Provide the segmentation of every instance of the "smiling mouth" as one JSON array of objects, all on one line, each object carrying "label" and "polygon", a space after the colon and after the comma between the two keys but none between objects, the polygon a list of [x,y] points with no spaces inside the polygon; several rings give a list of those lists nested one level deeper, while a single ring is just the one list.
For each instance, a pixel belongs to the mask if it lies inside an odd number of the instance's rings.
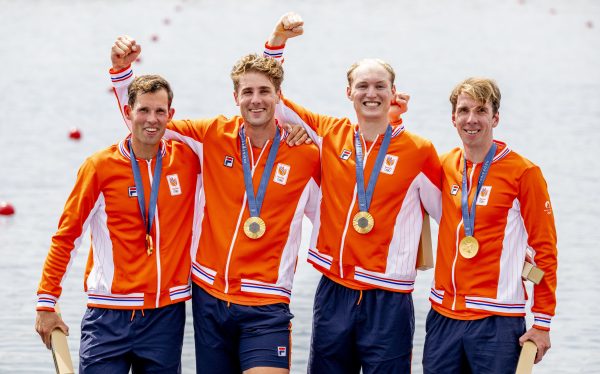
[{"label": "smiling mouth", "polygon": [[150,134],[154,134],[158,132],[158,128],[153,128],[154,127],[150,128],[145,128],[144,131]]},{"label": "smiling mouth", "polygon": [[250,109],[248,110],[252,113],[258,113],[263,112],[266,110],[264,109]]},{"label": "smiling mouth", "polygon": [[478,133],[479,133],[480,130],[462,130],[465,132],[470,135],[474,135]]},{"label": "smiling mouth", "polygon": [[379,102],[371,101],[367,101],[363,102],[363,105],[369,107],[377,107],[381,105]]}]

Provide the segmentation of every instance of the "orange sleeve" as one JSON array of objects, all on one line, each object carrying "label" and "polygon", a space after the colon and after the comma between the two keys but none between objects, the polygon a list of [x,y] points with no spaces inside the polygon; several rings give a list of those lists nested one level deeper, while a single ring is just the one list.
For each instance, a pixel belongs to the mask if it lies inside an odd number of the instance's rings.
[{"label": "orange sleeve", "polygon": [[428,183],[423,183],[420,190],[420,194],[422,203],[429,215],[439,223],[441,218],[442,209],[441,196],[441,191],[442,187],[441,183],[442,173],[442,169],[440,159],[434,146],[428,142],[428,146],[422,151],[427,153],[422,170],[423,174],[426,176]]},{"label": "orange sleeve", "polygon": [[58,230],[52,238],[51,245],[43,267],[42,276],[37,293],[38,299],[36,310],[54,311],[54,306],[62,291],[62,282],[75,255],[75,251],[78,247],[82,236],[85,232],[89,223],[89,219],[94,213],[100,192],[100,188],[95,167],[91,159],[87,159],[79,170],[75,185],[65,205],[63,213],[59,221]]},{"label": "orange sleeve", "polygon": [[302,125],[314,141],[317,137],[321,137],[337,125],[344,122],[350,123],[351,121],[314,113],[286,98],[282,98],[282,100],[278,106],[276,112],[277,119],[282,123],[288,123],[294,125]]},{"label": "orange sleeve", "polygon": [[544,330],[549,330],[551,318],[555,315],[556,299],[555,293],[557,282],[556,272],[557,268],[557,238],[552,207],[547,189],[547,184],[538,166],[532,166],[525,171],[521,178],[518,198],[521,206],[521,212],[528,235],[528,244],[533,250],[535,264],[545,273],[539,285],[534,285],[534,291],[532,309],[534,316],[534,327]]}]

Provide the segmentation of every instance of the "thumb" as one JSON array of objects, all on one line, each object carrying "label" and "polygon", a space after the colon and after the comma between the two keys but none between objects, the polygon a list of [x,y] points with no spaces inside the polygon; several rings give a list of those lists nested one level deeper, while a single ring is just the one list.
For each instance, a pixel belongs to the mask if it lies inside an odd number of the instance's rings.
[{"label": "thumb", "polygon": [[69,328],[65,323],[61,321],[57,326],[57,328],[61,330],[64,334],[68,336],[69,334]]}]

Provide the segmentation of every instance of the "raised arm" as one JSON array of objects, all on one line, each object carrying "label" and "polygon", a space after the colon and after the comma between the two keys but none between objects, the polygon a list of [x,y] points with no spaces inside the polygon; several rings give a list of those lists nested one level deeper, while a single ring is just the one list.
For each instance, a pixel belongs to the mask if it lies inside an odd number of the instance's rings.
[{"label": "raised arm", "polygon": [[[124,114],[124,109],[128,104],[128,88],[133,82],[135,77],[132,68],[132,64],[140,55],[142,48],[134,39],[128,36],[119,36],[114,43],[111,49],[111,60],[112,66],[110,70],[110,75],[118,105],[126,125],[131,131],[131,124]],[[215,119],[207,119],[203,120],[172,120],[167,125],[167,130],[164,137],[168,139],[176,139],[185,143],[191,147],[197,154],[199,149],[198,144],[202,142],[209,126],[213,123]]]},{"label": "raised arm", "polygon": [[[288,123],[294,125],[301,125],[315,142],[319,146],[323,135],[330,127],[341,122],[350,122],[347,120],[340,120],[336,118],[314,113],[297,104],[285,98],[284,97],[277,106],[275,115],[280,123]],[[288,39],[302,35],[304,31],[304,22],[301,17],[296,13],[290,12],[283,15],[276,23],[271,34],[267,40],[263,55],[283,62],[283,49]]]},{"label": "raised arm", "polygon": [[131,68],[132,63],[138,58],[141,53],[141,46],[131,37],[125,35],[117,37],[111,49],[111,58],[112,66],[110,70],[111,80],[113,85],[113,89],[117,99],[118,105],[126,125],[131,131],[131,124],[124,114],[124,108],[128,100],[127,90],[134,78],[133,71]]},{"label": "raised arm", "polygon": [[[299,105],[295,104],[288,99],[284,99],[277,108],[276,116],[280,122],[299,124],[303,125],[316,143],[320,144],[320,138],[334,126],[344,123],[348,124],[351,122],[347,119],[339,119],[332,117],[313,113]],[[304,22],[300,15],[296,13],[291,12],[283,15],[277,22],[271,34],[266,43],[263,55],[284,62],[283,54],[286,43],[290,39],[304,34]],[[389,114],[389,120],[392,125],[396,125],[402,123],[401,115],[407,111],[407,107],[410,96],[404,93],[397,93],[393,99]]]}]

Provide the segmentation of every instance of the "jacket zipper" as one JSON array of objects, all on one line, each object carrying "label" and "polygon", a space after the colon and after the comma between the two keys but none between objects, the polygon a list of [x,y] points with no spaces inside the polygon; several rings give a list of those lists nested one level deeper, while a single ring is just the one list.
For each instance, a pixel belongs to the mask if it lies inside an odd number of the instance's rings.
[{"label": "jacket zipper", "polygon": [[[160,251],[160,231],[159,227],[158,206],[158,196],[157,198],[157,204],[154,217],[155,225],[155,238],[154,242],[156,263],[157,269],[157,288],[155,306],[157,309],[159,306],[161,290],[161,274]],[[147,164],[149,179],[151,187],[153,182],[153,177],[151,169],[151,160],[146,160]]]}]

